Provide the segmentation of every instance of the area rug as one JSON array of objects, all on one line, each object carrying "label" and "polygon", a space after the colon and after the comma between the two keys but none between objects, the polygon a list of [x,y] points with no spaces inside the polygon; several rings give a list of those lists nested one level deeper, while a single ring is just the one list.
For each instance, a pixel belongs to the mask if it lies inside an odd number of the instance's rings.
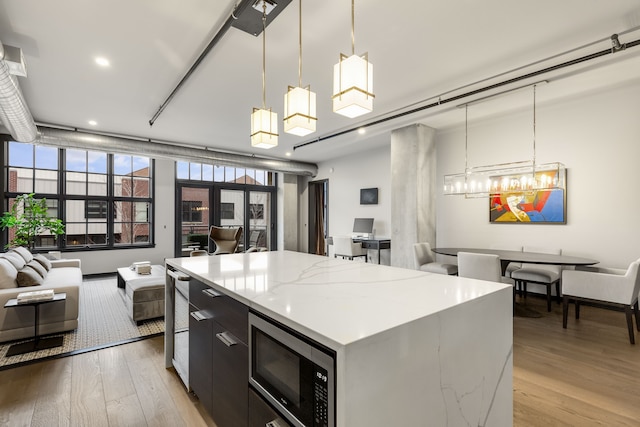
[{"label": "area rug", "polygon": [[64,336],[63,346],[9,357],[5,356],[9,347],[13,344],[25,341],[14,341],[6,343],[0,343],[0,370],[19,365],[30,363],[37,360],[61,357],[104,348],[164,334],[164,322],[162,318],[144,321],[140,326],[133,322],[127,313],[121,290],[117,289],[117,280],[115,275],[92,278],[85,278],[80,288],[79,323],[77,330],[51,336]]}]

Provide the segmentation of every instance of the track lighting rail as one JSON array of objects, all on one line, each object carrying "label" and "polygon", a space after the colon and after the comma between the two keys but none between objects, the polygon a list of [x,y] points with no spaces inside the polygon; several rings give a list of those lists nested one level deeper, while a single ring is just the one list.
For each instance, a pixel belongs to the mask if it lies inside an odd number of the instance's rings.
[{"label": "track lighting rail", "polygon": [[[551,66],[527,73],[457,95],[446,98],[439,96],[433,97],[428,99],[436,99],[436,101],[363,124],[352,127],[327,135],[319,137],[313,140],[294,145],[293,150],[305,147],[316,143],[334,138],[369,127],[377,125],[416,113],[446,104],[454,102],[495,89],[562,69],[590,61],[599,58],[616,53],[624,49],[629,49],[640,45],[640,38],[621,45],[618,40],[618,35],[614,34],[611,38],[612,43],[612,47],[589,54]],[[459,88],[448,91],[445,93],[451,93],[474,85],[468,84]],[[482,81],[487,81],[510,72],[499,74],[495,76],[481,80]],[[527,68],[527,66],[517,68],[520,69]],[[533,64],[539,63],[544,61],[537,61]],[[632,30],[639,29],[637,27]]]}]

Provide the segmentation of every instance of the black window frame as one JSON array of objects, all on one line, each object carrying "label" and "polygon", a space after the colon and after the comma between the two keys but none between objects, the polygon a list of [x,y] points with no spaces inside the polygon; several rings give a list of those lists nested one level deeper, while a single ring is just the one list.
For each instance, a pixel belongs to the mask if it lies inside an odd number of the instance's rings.
[{"label": "black window frame", "polygon": [[[57,178],[56,192],[47,193],[41,192],[35,192],[35,198],[44,198],[57,201],[58,211],[58,217],[66,224],[86,224],[85,234],[69,235],[81,243],[75,245],[67,239],[67,234],[63,235],[56,239],[56,246],[36,246],[35,251],[61,250],[65,252],[103,250],[151,248],[155,247],[155,235],[154,231],[155,223],[154,207],[155,193],[155,162],[153,158],[140,155],[115,153],[108,153],[91,149],[80,149],[79,151],[100,153],[107,155],[107,170],[106,175],[107,195],[75,194],[66,194],[66,171],[65,165],[67,148],[57,147],[57,169],[37,168],[35,160],[30,167],[9,165],[9,143],[27,144],[33,146],[32,152],[35,159],[36,147],[43,147],[34,143],[21,143],[14,141],[8,135],[2,138],[3,143],[2,158],[3,171],[1,181],[3,192],[3,200],[4,210],[8,209],[10,200],[26,192],[23,191],[9,191],[10,169],[29,169],[33,171],[31,178],[33,182],[32,189],[36,188],[36,171],[42,170],[55,171]],[[141,178],[148,181],[148,189],[142,197],[134,194],[130,196],[114,195],[114,177],[128,176],[114,173],[114,156],[126,156],[132,158],[132,170],[136,166],[136,157],[148,162],[148,176],[137,177],[135,173],[139,170],[133,170],[130,175],[132,179]],[[142,224],[147,233],[145,241],[141,242],[136,241],[141,237],[133,233],[128,243],[117,243],[114,234],[115,223],[119,223],[124,219],[119,217],[113,206],[115,201],[122,201],[134,203],[143,202],[147,204],[147,222],[143,223],[137,222],[135,217],[130,220],[132,227]],[[97,219],[106,219],[106,234],[102,240],[102,233],[94,239],[89,234],[89,224]],[[84,218],[67,218],[68,214],[66,204],[70,201],[79,201],[84,203],[84,216],[81,210],[78,214]],[[107,216],[88,218],[90,203],[106,203],[107,209]],[[0,237],[0,241],[3,246],[8,243],[8,232],[4,231]],[[86,174],[91,175],[96,173],[87,170]],[[95,239],[98,243],[92,243]]]}]

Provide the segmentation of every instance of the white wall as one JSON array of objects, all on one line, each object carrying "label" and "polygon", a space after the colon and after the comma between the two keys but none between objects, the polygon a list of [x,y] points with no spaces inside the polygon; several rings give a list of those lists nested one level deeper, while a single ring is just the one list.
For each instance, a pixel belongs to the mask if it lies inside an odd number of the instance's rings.
[{"label": "white wall", "polygon": [[156,159],[155,166],[155,197],[154,201],[155,213],[155,248],[148,248],[104,251],[92,251],[63,253],[63,258],[81,258],[83,274],[94,274],[115,272],[117,268],[127,266],[136,261],[150,261],[154,264],[164,264],[164,259],[174,257],[174,229],[175,201],[175,166],[173,161],[164,159]]},{"label": "white wall", "polygon": [[[318,174],[313,180],[328,179],[329,206],[329,219],[328,236],[352,235],[354,218],[359,217],[374,218],[375,237],[390,237],[391,231],[391,201],[390,148],[387,146],[356,155],[345,157],[324,162],[318,164]],[[360,189],[378,187],[378,205],[360,205]],[[382,264],[389,264],[389,254],[382,251]],[[308,200],[302,199],[301,206],[308,206]],[[307,218],[301,218],[301,222],[307,223]],[[370,257],[374,254],[370,251]]]},{"label": "white wall", "polygon": [[[561,247],[564,254],[595,258],[606,266],[626,268],[630,262],[640,257],[640,201],[638,185],[640,181],[640,83],[636,82],[602,92],[587,94],[582,97],[549,103],[544,98],[554,91],[553,83],[538,88],[536,145],[538,163],[558,161],[567,166],[567,225],[490,224],[487,199],[466,199],[461,196],[444,196],[439,192],[437,200],[437,245],[445,247],[457,246],[480,247],[491,245],[510,244]],[[531,158],[532,142],[532,110],[524,111],[480,121],[470,121],[468,137],[468,157],[470,166]],[[444,174],[463,172],[465,131],[463,126],[437,133],[437,153],[438,181],[442,181]],[[523,158],[500,158],[506,151],[510,157],[514,154],[514,145],[526,154]]]}]

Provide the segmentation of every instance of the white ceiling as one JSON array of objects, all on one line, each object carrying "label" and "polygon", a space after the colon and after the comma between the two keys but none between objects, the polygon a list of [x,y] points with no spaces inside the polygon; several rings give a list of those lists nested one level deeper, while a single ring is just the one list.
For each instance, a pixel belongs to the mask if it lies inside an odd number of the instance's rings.
[{"label": "white ceiling", "polygon": [[[356,0],[355,37],[356,54],[367,52],[374,67],[375,112],[353,120],[331,112],[332,70],[340,53],[351,54],[350,0],[304,0],[303,5],[303,85],[309,84],[318,97],[318,132],[303,138],[285,134],[280,127],[279,147],[266,151],[249,147],[250,114],[253,107],[261,107],[262,40],[232,27],[186,83],[151,128],[148,122],[234,8],[235,0],[121,0],[99,1],[75,0],[0,0],[0,42],[23,49],[29,76],[19,80],[29,107],[37,122],[273,157],[317,162],[389,143],[389,131],[416,121],[439,129],[461,123],[465,117],[456,106],[473,98],[467,98],[367,128],[365,136],[353,132],[294,150],[293,146],[383,118],[406,107],[432,103],[436,94],[445,99],[472,89],[610,47],[609,37],[640,25],[640,4],[635,0],[541,0],[537,1],[511,0],[406,0],[400,1]],[[607,86],[640,76],[640,46],[592,62],[527,81],[550,80],[541,92],[542,103],[586,91],[606,90]],[[267,29],[267,103],[282,119],[283,97],[288,85],[298,85],[298,0],[293,0]],[[540,64],[458,91],[448,91],[599,40],[603,41]],[[531,97],[504,96],[483,114],[496,114],[526,105]],[[93,62],[96,56],[108,57],[112,66],[102,69]],[[638,31],[620,35],[622,44],[639,38]],[[89,119],[99,122],[94,128],[88,124]]]}]

